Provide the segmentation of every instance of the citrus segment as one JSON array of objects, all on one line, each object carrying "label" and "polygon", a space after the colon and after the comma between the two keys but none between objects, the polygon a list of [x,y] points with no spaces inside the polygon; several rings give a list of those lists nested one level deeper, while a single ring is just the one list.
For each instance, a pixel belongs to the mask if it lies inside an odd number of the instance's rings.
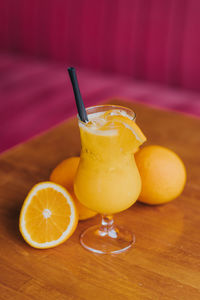
[{"label": "citrus segment", "polygon": [[76,208],[70,195],[64,188],[57,184],[50,182],[43,182],[34,186],[24,201],[20,214],[20,232],[27,243],[36,248],[49,248],[60,244],[70,237],[75,230],[78,222],[78,218]]},{"label": "citrus segment", "polygon": [[132,118],[127,115],[124,115],[120,114],[114,110],[113,111],[111,110],[112,111],[107,111],[103,116],[106,120],[106,122],[100,129],[104,131],[107,130],[113,129],[118,130],[118,136],[122,138],[123,136],[123,140],[127,141],[127,149],[132,149],[135,153],[139,147],[140,146],[146,141],[146,137],[145,136],[141,130]]},{"label": "citrus segment", "polygon": [[139,127],[138,126],[134,121],[127,117],[122,115],[111,115],[107,117],[107,122],[108,120],[107,126],[109,126],[109,124],[113,124],[115,128],[119,124],[120,124],[124,127],[128,129],[132,132],[139,144],[141,144],[145,142],[146,140],[146,138]]}]

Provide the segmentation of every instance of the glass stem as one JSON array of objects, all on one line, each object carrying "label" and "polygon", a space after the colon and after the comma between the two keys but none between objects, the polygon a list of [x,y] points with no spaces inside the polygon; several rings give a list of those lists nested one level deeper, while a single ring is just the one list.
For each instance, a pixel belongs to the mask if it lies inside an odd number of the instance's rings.
[{"label": "glass stem", "polygon": [[101,236],[107,236],[105,235],[112,237],[112,238],[116,238],[117,237],[117,233],[114,222],[113,217],[112,215],[102,215],[101,218],[102,216],[100,228],[100,232]]}]

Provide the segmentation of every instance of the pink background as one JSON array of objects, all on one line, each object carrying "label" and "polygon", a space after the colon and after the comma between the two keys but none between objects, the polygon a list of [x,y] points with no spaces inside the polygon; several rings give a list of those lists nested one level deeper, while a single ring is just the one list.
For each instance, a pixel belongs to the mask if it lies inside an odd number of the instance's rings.
[{"label": "pink background", "polygon": [[67,65],[74,65],[77,69],[82,93],[86,106],[91,105],[110,97],[124,97],[131,100],[195,115],[200,116],[200,0],[103,0],[99,1],[91,0],[0,0],[0,114],[1,120],[0,133],[1,137],[0,152],[54,125],[75,113],[74,101],[71,87],[66,74]]}]

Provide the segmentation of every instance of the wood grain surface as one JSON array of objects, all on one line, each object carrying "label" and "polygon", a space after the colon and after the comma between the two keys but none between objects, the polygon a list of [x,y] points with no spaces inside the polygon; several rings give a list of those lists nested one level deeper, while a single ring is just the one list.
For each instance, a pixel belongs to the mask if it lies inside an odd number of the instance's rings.
[{"label": "wood grain surface", "polygon": [[138,104],[114,100],[107,102],[127,106],[133,109],[137,115],[137,121],[148,138],[148,144],[157,144],[166,146],[178,153],[186,164],[188,178],[186,186],[182,195],[174,201],[165,205],[153,207],[137,203],[127,210],[115,216],[115,222],[124,225],[135,233],[136,237],[135,247],[125,253],[114,255],[99,255],[88,252],[79,245],[79,234],[90,225],[99,222],[99,216],[87,221],[80,222],[76,231],[72,237],[63,244],[55,248],[47,250],[37,250],[32,248],[23,241],[18,229],[18,221],[20,208],[30,188],[39,181],[48,180],[51,170],[62,160],[68,157],[79,154],[80,150],[79,132],[75,118],[70,119],[40,136],[35,138],[4,153],[0,157],[0,299],[46,299],[50,300],[93,299],[140,299],[169,300],[200,299],[200,178],[199,174],[200,160],[200,120],[176,113],[154,109]]}]

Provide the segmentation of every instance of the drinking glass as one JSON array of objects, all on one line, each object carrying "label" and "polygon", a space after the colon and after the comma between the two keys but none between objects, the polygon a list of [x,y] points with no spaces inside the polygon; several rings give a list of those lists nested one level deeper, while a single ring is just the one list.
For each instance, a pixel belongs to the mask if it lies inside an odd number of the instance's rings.
[{"label": "drinking glass", "polygon": [[82,150],[81,148],[80,162],[75,179],[74,186],[74,190],[77,197],[84,206],[101,214],[101,224],[90,227],[81,234],[80,241],[83,247],[95,253],[119,253],[128,249],[133,245],[135,238],[131,232],[122,227],[116,226],[113,219],[113,214],[120,212],[130,207],[137,199],[141,190],[141,179],[135,162],[134,155],[133,133],[125,126],[122,132],[118,122],[114,122],[104,130],[100,128],[103,124],[102,114],[109,113],[113,111],[117,114],[125,114],[133,121],[135,121],[135,113],[130,109],[124,107],[112,105],[101,105],[90,107],[86,109],[89,118],[95,122],[84,123],[78,119]]}]

